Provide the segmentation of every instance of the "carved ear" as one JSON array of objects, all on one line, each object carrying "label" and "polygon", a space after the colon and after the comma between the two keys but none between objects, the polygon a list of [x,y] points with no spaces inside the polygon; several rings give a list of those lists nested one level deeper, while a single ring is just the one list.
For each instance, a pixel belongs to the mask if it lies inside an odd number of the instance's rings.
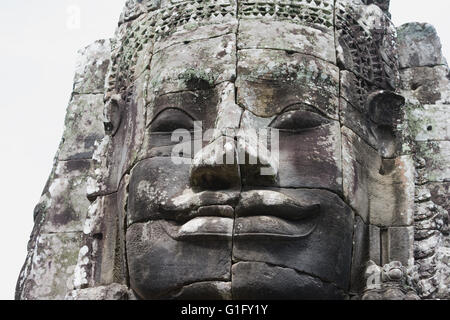
[{"label": "carved ear", "polygon": [[105,119],[104,125],[106,135],[114,136],[117,132],[120,126],[122,119],[122,113],[124,109],[124,103],[120,95],[115,94],[106,102],[104,115]]},{"label": "carved ear", "polygon": [[400,118],[401,107],[405,104],[405,98],[390,91],[378,91],[369,95],[366,106],[368,122],[370,131],[376,142],[378,151],[381,156],[385,158],[390,158],[394,157],[398,150],[399,146],[395,128],[397,123]]},{"label": "carved ear", "polygon": [[370,121],[377,125],[382,126],[386,126],[390,128],[393,128],[400,115],[401,108],[405,103],[405,98],[393,92],[389,91],[378,91],[369,95],[367,102],[367,106],[368,114]]}]

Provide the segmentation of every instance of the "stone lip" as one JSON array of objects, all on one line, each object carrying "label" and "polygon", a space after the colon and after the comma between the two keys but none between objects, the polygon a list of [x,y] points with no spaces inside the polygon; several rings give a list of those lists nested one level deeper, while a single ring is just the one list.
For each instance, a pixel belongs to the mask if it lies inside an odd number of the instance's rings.
[{"label": "stone lip", "polygon": [[305,223],[296,223],[272,216],[255,216],[247,218],[240,218],[236,219],[236,225],[234,237],[239,238],[256,238],[285,239],[287,240],[304,238],[310,235],[316,228],[317,224],[317,220],[313,221],[314,222],[309,221]]},{"label": "stone lip", "polygon": [[265,238],[288,239],[296,239],[305,237],[312,233],[316,228],[320,211],[320,203],[304,203],[275,191],[264,190],[264,191],[255,190],[242,193],[240,201],[235,211],[236,219],[234,232],[234,236],[240,238],[256,237]]},{"label": "stone lip", "polygon": [[300,220],[317,213],[320,209],[320,204],[314,202],[312,203],[303,203],[296,199],[287,196],[279,192],[267,190],[253,190],[251,191],[243,192],[239,203],[236,208],[236,215],[239,217],[255,215],[253,214],[248,214],[257,211],[262,215],[275,212],[277,216],[288,218],[294,220]]},{"label": "stone lip", "polygon": [[[197,210],[191,211],[184,220],[182,225],[176,222],[168,221],[165,230],[170,237],[175,240],[199,240],[207,238],[221,239],[225,240],[234,237],[244,238],[249,237],[255,237],[285,239],[299,239],[307,236],[315,230],[320,212],[320,204],[315,202],[309,203],[304,203],[275,191],[263,190],[254,190],[241,193],[236,209],[225,203],[217,202],[213,205],[200,206]],[[217,195],[210,195],[208,199],[212,198],[217,199],[224,198]],[[195,193],[191,196],[195,199]]]},{"label": "stone lip", "polygon": [[[170,231],[166,229],[166,231],[173,239],[182,241],[184,240],[212,238],[216,240],[221,239],[227,240],[233,237],[233,228],[234,220],[230,218],[216,217],[198,217],[191,220],[184,224],[180,227],[177,227]],[[175,231],[176,233],[172,232]]]}]

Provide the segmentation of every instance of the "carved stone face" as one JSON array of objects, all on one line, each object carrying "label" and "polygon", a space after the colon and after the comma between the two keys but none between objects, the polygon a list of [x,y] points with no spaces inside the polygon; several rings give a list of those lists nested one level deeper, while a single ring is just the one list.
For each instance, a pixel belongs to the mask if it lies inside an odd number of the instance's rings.
[{"label": "carved stone face", "polygon": [[[245,3],[237,9],[232,1],[220,10],[239,10],[239,24],[235,15],[224,15],[218,19],[188,27],[183,24],[170,33],[155,37],[144,91],[148,97],[145,139],[143,154],[131,171],[127,212],[126,249],[131,287],[140,298],[153,299],[165,298],[262,299],[342,299],[349,292],[355,218],[354,212],[344,200],[343,147],[340,117],[340,70],[337,63],[333,16],[333,1],[323,1],[315,5],[301,2],[300,6],[308,14],[283,19],[283,6],[278,7],[274,18],[262,19],[252,13],[252,3]],[[255,151],[260,149],[261,141],[253,140],[245,144],[229,133],[240,129],[277,129],[279,140],[279,157],[277,163],[263,162]],[[199,153],[185,151],[180,157],[192,159],[191,163],[174,163],[173,150],[180,142],[171,140],[174,129],[185,129],[195,138],[195,121],[202,121],[202,130],[217,129],[215,135],[193,141],[192,146],[199,142],[203,148]],[[257,164],[243,163],[242,156],[260,159]],[[274,169],[271,175],[260,175],[260,169],[265,166]],[[227,144],[222,153],[212,152],[219,144]],[[359,169],[351,163],[345,170],[355,172]],[[265,11],[270,12],[271,6],[267,3]],[[233,161],[219,161],[227,158]]]}]

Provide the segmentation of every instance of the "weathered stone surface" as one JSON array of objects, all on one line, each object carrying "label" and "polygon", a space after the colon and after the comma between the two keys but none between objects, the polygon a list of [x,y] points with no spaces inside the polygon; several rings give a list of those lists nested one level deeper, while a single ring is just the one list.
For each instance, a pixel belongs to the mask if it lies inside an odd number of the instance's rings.
[{"label": "weathered stone surface", "polygon": [[450,167],[448,164],[448,160],[450,157],[450,141],[433,141],[429,142],[417,142],[417,155],[425,162],[425,167],[417,169],[418,173],[417,178],[418,182],[445,182],[450,181]]},{"label": "weathered stone surface", "polygon": [[210,281],[208,282],[204,282],[196,283],[185,286],[177,293],[171,297],[171,299],[182,300],[232,300],[232,293],[231,282],[226,282]]},{"label": "weathered stone surface", "polygon": [[337,67],[331,64],[313,57],[296,53],[290,54],[284,51],[276,50],[250,49],[238,51],[238,78],[236,84],[238,91],[238,101],[239,105],[260,117],[270,117],[295,104],[306,104],[314,107],[333,119],[338,119],[339,72]]},{"label": "weathered stone surface", "polygon": [[390,1],[391,0],[363,0],[362,2],[368,5],[373,4],[374,4],[380,7],[386,14],[390,15],[389,11]]},{"label": "weathered stone surface", "polygon": [[159,39],[155,42],[154,53],[158,53],[162,50],[166,49],[170,50],[170,47],[181,44],[187,45],[192,42],[200,41],[220,37],[231,34],[237,34],[238,20],[232,16],[228,16],[216,21],[213,20],[205,23],[205,21],[178,26],[169,35]]},{"label": "weathered stone surface", "polygon": [[398,36],[399,60],[400,68],[423,67],[432,67],[438,65],[445,65],[446,61],[442,54],[442,48],[440,40],[434,27],[427,23],[408,23],[401,26],[397,29]]},{"label": "weathered stone surface", "polygon": [[78,250],[82,242],[82,236],[80,232],[76,233],[40,234],[36,241],[36,245],[33,249],[33,253],[29,261],[29,265],[25,267],[25,273],[22,277],[21,292],[17,298],[29,300],[62,300],[68,292],[74,288],[73,285],[74,269],[77,262]]},{"label": "weathered stone surface", "polygon": [[361,298],[363,300],[419,300],[417,293],[413,287],[413,279],[407,268],[398,261],[393,261],[380,267],[371,260],[367,265],[365,276],[367,285]]},{"label": "weathered stone surface", "polygon": [[414,185],[413,181],[414,171],[414,167],[412,159],[408,156],[403,156],[393,160],[383,160],[379,171],[372,171],[369,185],[370,219],[371,223],[380,226],[407,226],[412,225],[414,205]]},{"label": "weathered stone surface", "polygon": [[248,0],[239,2],[239,11],[238,13],[241,20],[248,19],[261,19],[261,17],[268,19],[278,20],[292,22],[302,25],[306,25],[320,29],[332,29],[334,24],[333,18],[334,4],[334,0],[324,0],[318,1],[313,4],[307,0],[300,0],[293,4],[288,2],[268,1],[262,4]]},{"label": "weathered stone surface", "polygon": [[408,120],[410,124],[412,139],[418,142],[434,141],[445,140],[450,141],[450,119],[447,115],[450,107],[446,105],[421,105],[423,106],[413,107],[408,111]]},{"label": "weathered stone surface", "polygon": [[446,65],[440,65],[433,67],[420,67],[408,68],[401,70],[402,95],[404,95],[410,103],[423,105],[430,104],[450,104],[450,81],[449,77],[450,71]]},{"label": "weathered stone surface", "polygon": [[[135,224],[128,228],[127,235],[127,254],[130,273],[130,281],[131,287],[140,298],[150,299],[170,297],[172,291],[177,291],[182,287],[196,282],[215,281],[230,281],[231,259],[231,238],[215,238],[211,235],[215,241],[178,241],[172,238],[169,230],[176,226],[173,222],[159,220],[149,222],[145,224]],[[203,295],[210,290],[204,286],[205,293],[197,293]]]},{"label": "weathered stone surface", "polygon": [[[306,216],[303,224],[313,224],[313,231],[299,234],[285,239],[263,234],[258,237],[258,233],[248,236],[234,237],[233,261],[252,262],[250,261],[264,262],[269,264],[293,269],[299,272],[315,276],[328,282],[334,283],[343,290],[348,290],[351,264],[351,251],[353,236],[353,214],[349,207],[340,200],[338,196],[326,191],[315,190],[275,189],[272,190],[278,192],[309,205],[320,204],[320,212]],[[242,228],[246,222],[241,220]],[[239,223],[234,227],[239,229]],[[291,223],[288,218],[287,223]]]},{"label": "weathered stone surface", "polygon": [[103,107],[102,94],[104,90],[106,74],[110,66],[111,52],[111,42],[107,40],[100,40],[80,51],[74,81],[74,90],[67,112],[64,135],[55,159],[55,164],[40,201],[35,210],[35,218],[36,226],[28,246],[29,253],[17,285],[16,298],[21,299],[63,299],[66,294],[74,288],[74,277],[78,254],[83,242],[83,232],[84,224],[90,203],[86,195],[87,182],[93,170],[92,159],[95,148],[104,135],[102,119]]},{"label": "weathered stone surface", "polygon": [[400,75],[396,33],[388,12],[389,0],[315,0],[281,1],[187,0],[128,0],[113,40],[98,42],[82,51],[64,135],[51,177],[35,213],[36,222],[29,245],[29,253],[18,283],[17,298],[120,299],[343,299],[417,299],[405,266],[414,267],[414,283],[422,299],[448,298],[449,286],[448,167],[448,124],[445,106],[450,103],[448,72],[435,31],[427,25],[413,24],[400,27]]},{"label": "weathered stone surface", "polygon": [[450,182],[446,182],[448,183],[432,183],[427,186],[430,191],[431,200],[436,204],[441,206],[450,213],[450,197],[448,196],[450,193]]},{"label": "weathered stone surface", "polygon": [[240,262],[233,265],[232,271],[233,277],[233,297],[238,300],[304,300],[340,300],[346,297],[343,291],[335,286],[316,277],[298,272],[292,269],[269,265],[264,263],[256,262]]},{"label": "weathered stone surface", "polygon": [[103,286],[71,291],[65,298],[65,300],[108,300],[112,301],[123,300],[132,300],[128,298],[130,294],[128,287],[118,284],[113,284],[108,286]]},{"label": "weathered stone surface", "polygon": [[383,159],[370,147],[350,130],[344,127],[342,131],[343,135],[343,151],[344,195],[352,206],[365,222],[385,227],[394,226],[407,226],[412,224],[414,205],[414,166],[410,157],[404,156],[394,159]]},{"label": "weathered stone surface", "polygon": [[387,236],[387,244],[383,244],[382,250],[387,253],[382,253],[386,256],[386,261],[397,261],[401,262],[404,266],[408,267],[412,267],[414,263],[413,245],[414,241],[414,227],[393,227],[388,229]]},{"label": "weathered stone surface", "polygon": [[138,164],[133,170],[129,190],[134,196],[130,197],[128,205],[129,213],[127,217],[129,225],[147,220],[157,220],[163,217],[174,218],[176,211],[171,214],[168,208],[171,200],[177,196],[182,196],[183,192],[189,187],[189,165],[175,165],[170,157],[158,158],[160,157],[145,160]]},{"label": "weathered stone surface", "polygon": [[416,193],[414,254],[416,274],[418,279],[416,285],[419,294],[422,299],[448,299],[449,291],[449,276],[448,205],[448,191],[446,187],[448,176],[449,141],[447,107],[450,91],[448,75],[448,67],[442,55],[441,44],[434,28],[427,24],[412,23],[404,25],[399,28],[400,52],[401,62],[404,68],[401,73],[402,79],[402,92],[408,100],[408,107],[406,111],[407,129],[410,133],[409,149],[415,154],[416,166]]},{"label": "weathered stone surface", "polygon": [[308,187],[312,188],[317,187],[332,190],[342,194],[342,176],[340,127],[337,122],[332,121],[328,124],[298,132],[298,133],[287,131],[286,132],[280,131],[279,161],[280,165],[278,186],[287,188],[296,187]]},{"label": "weathered stone surface", "polygon": [[74,161],[60,161],[56,163],[55,170],[49,180],[48,187],[44,191],[43,203],[42,201],[38,208],[44,212],[45,222],[40,232],[47,233],[70,232],[79,232],[83,231],[84,223],[90,203],[86,195],[86,187],[91,168],[91,160],[76,160]]},{"label": "weathered stone surface", "polygon": [[[291,53],[295,52],[307,55],[311,55],[334,64],[336,63],[336,53],[334,49],[334,35],[332,31],[324,32],[323,30],[297,24],[293,22],[283,21],[244,19],[240,22],[239,28],[238,49],[266,49],[283,50]],[[282,38],[278,35],[284,34]]]},{"label": "weathered stone surface", "polygon": [[[77,289],[84,288],[87,286],[108,285],[115,283],[123,284],[127,282],[128,273],[125,255],[125,244],[126,216],[127,194],[126,189],[129,182],[126,176],[119,189],[119,191],[110,195],[99,197],[90,205],[84,225],[85,246],[81,249],[77,266],[77,276],[74,282]],[[83,251],[87,248],[87,254]]]},{"label": "weathered stone surface", "polygon": [[146,12],[160,8],[162,2],[167,2],[164,0],[163,1],[157,0],[148,0],[144,1],[140,0],[127,0],[119,21],[120,24],[133,19]]},{"label": "weathered stone surface", "polygon": [[182,90],[207,88],[222,82],[234,80],[236,76],[236,53],[236,37],[233,33],[219,37],[195,41],[185,44],[174,45],[155,54],[152,60],[150,75],[151,80],[149,89],[155,92],[167,93]]},{"label": "weathered stone surface", "polygon": [[[119,185],[125,174],[130,170],[137,159],[144,140],[146,121],[145,109],[146,107],[146,91],[150,74],[147,70],[142,76],[137,79],[135,85],[130,93],[129,104],[121,98],[117,101],[110,101],[105,107],[105,113],[108,113],[110,104],[117,105],[108,117],[116,117],[118,126],[111,131],[109,135],[105,137],[97,147],[93,157],[94,162],[95,174],[89,182],[87,193],[90,198],[94,198],[97,196],[110,194],[118,191]],[[106,121],[106,127],[112,125],[110,121]]]},{"label": "weathered stone surface", "polygon": [[95,144],[100,142],[104,136],[103,117],[103,110],[104,106],[102,94],[88,94],[78,95],[73,96],[69,105],[65,122],[65,129],[62,142],[58,154],[58,159],[62,161],[84,159],[91,159],[95,150]]},{"label": "weathered stone surface", "polygon": [[79,94],[103,94],[105,84],[105,80],[110,63],[111,55],[111,40],[99,40],[83,49],[78,52],[78,57],[75,74],[73,92]]},{"label": "weathered stone surface", "polygon": [[395,88],[398,81],[397,70],[397,61],[395,43],[395,28],[392,24],[389,19],[379,7],[373,5],[369,6],[363,5],[361,1],[357,0],[348,1],[343,0],[336,2],[336,27],[337,57],[338,65],[342,65],[344,69],[352,72],[359,78],[382,89],[390,89]]},{"label": "weathered stone surface", "polygon": [[358,215],[355,218],[355,223],[353,239],[354,246],[352,256],[351,282],[350,289],[351,293],[356,293],[360,292],[366,285],[364,277],[364,273],[366,264],[370,261],[371,251],[372,238],[369,230],[370,226],[364,223],[362,219]]},{"label": "weathered stone surface", "polygon": [[387,90],[377,90],[375,86],[363,81],[350,72],[346,71],[340,71],[340,105],[339,110],[341,123],[354,132],[373,148],[377,150],[380,155],[387,158],[392,158],[400,154],[402,150],[402,138],[401,129],[399,125],[403,120],[403,114],[402,109],[405,101],[403,97]]},{"label": "weathered stone surface", "polygon": [[343,125],[351,130],[364,140],[365,142],[375,149],[377,149],[377,144],[373,136],[370,131],[369,122],[368,124],[367,118],[364,113],[363,113],[354,107],[344,99],[342,97],[340,100],[340,110],[341,122]]}]

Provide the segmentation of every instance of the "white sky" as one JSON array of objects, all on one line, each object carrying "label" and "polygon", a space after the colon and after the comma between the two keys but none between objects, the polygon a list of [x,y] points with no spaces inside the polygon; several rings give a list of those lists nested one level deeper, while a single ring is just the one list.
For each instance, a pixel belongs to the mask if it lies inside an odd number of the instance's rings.
[{"label": "white sky", "polygon": [[[51,169],[53,159],[62,135],[65,112],[71,92],[77,50],[98,39],[107,38],[112,36],[125,0],[2,0],[0,6],[0,95],[0,119],[3,119],[0,128],[1,171],[0,200],[3,204],[2,221],[3,230],[0,234],[0,299],[12,299],[18,275],[26,256],[26,245],[33,226],[33,210],[38,201]],[[437,28],[443,42],[445,55],[450,58],[450,22],[448,16],[450,9],[450,1],[440,0],[391,0],[391,11],[396,25],[411,21],[430,22]],[[73,20],[70,20],[73,6],[80,9],[80,28],[73,28]]]}]

